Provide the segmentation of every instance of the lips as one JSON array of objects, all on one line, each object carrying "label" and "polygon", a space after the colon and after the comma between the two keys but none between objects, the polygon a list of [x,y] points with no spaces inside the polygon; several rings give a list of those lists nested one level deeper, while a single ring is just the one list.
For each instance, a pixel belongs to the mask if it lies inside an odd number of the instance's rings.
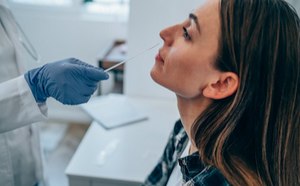
[{"label": "lips", "polygon": [[159,51],[155,58],[156,61],[159,62],[164,62],[160,54],[160,53]]}]

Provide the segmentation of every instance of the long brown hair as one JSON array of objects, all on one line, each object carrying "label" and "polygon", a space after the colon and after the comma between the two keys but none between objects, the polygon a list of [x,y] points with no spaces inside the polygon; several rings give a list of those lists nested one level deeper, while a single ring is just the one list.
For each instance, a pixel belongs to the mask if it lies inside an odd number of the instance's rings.
[{"label": "long brown hair", "polygon": [[236,93],[230,97],[220,100],[216,100],[196,119],[191,132],[203,162],[217,167],[232,185],[280,185],[287,186],[300,185],[300,107],[299,85],[300,77],[300,22],[296,12],[285,0],[221,0],[220,7],[221,31],[219,56],[215,65],[221,71],[235,72],[240,77],[240,84]]}]

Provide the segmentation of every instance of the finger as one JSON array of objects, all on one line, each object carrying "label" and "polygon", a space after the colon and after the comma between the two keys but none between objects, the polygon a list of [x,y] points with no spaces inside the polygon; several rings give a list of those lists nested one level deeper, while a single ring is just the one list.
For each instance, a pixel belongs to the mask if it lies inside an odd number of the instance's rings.
[{"label": "finger", "polygon": [[85,63],[80,60],[76,58],[70,58],[65,60],[71,63],[71,64],[80,65],[85,65],[83,64]]},{"label": "finger", "polygon": [[105,80],[109,78],[109,77],[108,73],[104,72],[102,69],[98,68],[96,68],[86,67],[85,70],[85,75],[88,79],[96,81]]},{"label": "finger", "polygon": [[82,88],[80,91],[80,95],[83,96],[90,96],[97,90],[97,86],[92,86],[94,87],[90,87]]},{"label": "finger", "polygon": [[91,97],[90,95],[88,96],[84,96],[80,104],[85,103],[87,103]]},{"label": "finger", "polygon": [[78,59],[74,58],[69,58],[71,59],[67,59],[71,62],[69,63],[77,65],[80,67],[93,68],[99,70],[104,70],[102,68],[94,66],[90,64],[84,62]]},{"label": "finger", "polygon": [[90,64],[84,62],[78,59],[74,58],[69,58],[68,61],[72,64],[78,65],[86,67],[94,68],[98,68]]}]

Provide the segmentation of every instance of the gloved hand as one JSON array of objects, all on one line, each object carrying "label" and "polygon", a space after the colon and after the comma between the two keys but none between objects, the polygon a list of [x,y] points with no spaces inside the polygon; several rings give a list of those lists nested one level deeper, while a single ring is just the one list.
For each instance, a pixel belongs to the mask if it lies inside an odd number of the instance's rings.
[{"label": "gloved hand", "polygon": [[73,105],[84,103],[88,101],[93,93],[97,87],[97,83],[101,80],[105,80],[109,78],[108,74],[101,69],[80,61],[80,60],[72,58],[52,63],[45,64],[44,66],[28,71],[24,76],[36,100],[36,102],[40,103],[45,102],[48,97],[52,97],[64,104]]}]

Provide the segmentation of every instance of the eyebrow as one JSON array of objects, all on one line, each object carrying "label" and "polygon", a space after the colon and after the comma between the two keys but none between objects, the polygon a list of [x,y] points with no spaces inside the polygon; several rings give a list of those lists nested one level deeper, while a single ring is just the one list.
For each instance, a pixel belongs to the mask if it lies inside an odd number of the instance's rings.
[{"label": "eyebrow", "polygon": [[195,22],[196,26],[197,29],[200,34],[200,26],[198,20],[198,18],[195,14],[191,13],[189,14],[189,18]]}]

